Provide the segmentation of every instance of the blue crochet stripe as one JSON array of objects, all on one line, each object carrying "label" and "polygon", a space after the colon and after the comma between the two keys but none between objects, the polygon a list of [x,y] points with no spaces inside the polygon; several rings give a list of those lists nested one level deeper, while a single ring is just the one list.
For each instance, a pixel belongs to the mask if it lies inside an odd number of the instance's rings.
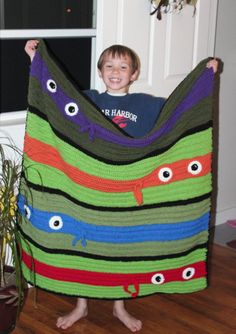
[{"label": "blue crochet stripe", "polygon": [[48,212],[39,210],[27,204],[23,196],[19,195],[18,206],[21,213],[23,215],[29,220],[32,226],[44,232],[51,233],[60,233],[71,235],[73,236],[72,245],[75,246],[80,240],[82,246],[86,246],[87,241],[122,244],[142,242],[161,241],[169,241],[178,240],[194,236],[208,229],[209,217],[209,212],[203,215],[197,219],[183,222],[160,224],[141,225],[131,226],[105,226],[89,224],[85,222],[77,220],[65,214],[56,212]]}]

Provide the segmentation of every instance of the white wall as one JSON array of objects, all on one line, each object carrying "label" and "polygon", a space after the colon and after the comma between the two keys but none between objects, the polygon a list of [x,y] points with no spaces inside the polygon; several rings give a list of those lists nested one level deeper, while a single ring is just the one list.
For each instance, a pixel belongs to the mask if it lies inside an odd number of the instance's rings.
[{"label": "white wall", "polygon": [[218,165],[218,187],[217,210],[217,224],[223,223],[228,219],[236,219],[236,0],[218,0],[218,13],[215,52],[216,56],[222,59],[223,63],[223,71],[220,77],[219,115],[219,142]]}]

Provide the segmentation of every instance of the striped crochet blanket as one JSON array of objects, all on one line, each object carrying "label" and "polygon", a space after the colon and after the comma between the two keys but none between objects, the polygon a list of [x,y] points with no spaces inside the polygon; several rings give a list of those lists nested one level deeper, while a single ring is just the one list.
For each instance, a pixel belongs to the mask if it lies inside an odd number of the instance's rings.
[{"label": "striped crochet blanket", "polygon": [[137,139],[131,138],[107,118],[78,90],[49,53],[43,41],[41,41],[31,66],[28,102],[29,106],[24,147],[23,171],[18,204],[23,220],[20,229],[22,236],[22,257],[24,274],[27,280],[39,287],[54,292],[74,296],[111,299],[122,299],[145,296],[157,293],[187,293],[201,290],[207,286],[207,249],[211,191],[212,111],[213,70],[205,68],[207,60],[202,61],[183,81],[169,97],[153,129],[147,136]]}]

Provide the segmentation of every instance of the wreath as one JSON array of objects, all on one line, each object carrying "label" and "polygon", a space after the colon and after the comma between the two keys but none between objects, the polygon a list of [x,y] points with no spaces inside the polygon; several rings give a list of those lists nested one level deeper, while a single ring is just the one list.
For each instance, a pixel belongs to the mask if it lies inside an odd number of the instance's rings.
[{"label": "wreath", "polygon": [[186,5],[190,5],[194,6],[194,10],[193,15],[195,15],[196,10],[196,6],[197,0],[151,0],[151,3],[154,9],[150,14],[151,15],[156,14],[157,19],[160,20],[162,19],[162,14],[165,13],[163,14],[174,12],[180,12]]}]

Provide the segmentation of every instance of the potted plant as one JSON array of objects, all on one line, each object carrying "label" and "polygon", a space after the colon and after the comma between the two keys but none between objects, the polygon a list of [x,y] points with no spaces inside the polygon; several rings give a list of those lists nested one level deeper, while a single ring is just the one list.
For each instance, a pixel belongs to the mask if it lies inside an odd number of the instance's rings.
[{"label": "potted plant", "polygon": [[[1,316],[0,327],[0,334],[10,333],[14,329],[17,316],[23,304],[25,283],[22,273],[21,265],[20,242],[20,237],[18,227],[19,221],[17,211],[17,192],[21,170],[21,155],[18,149],[9,144],[0,144],[0,312]],[[12,157],[8,158],[6,152]]]}]

